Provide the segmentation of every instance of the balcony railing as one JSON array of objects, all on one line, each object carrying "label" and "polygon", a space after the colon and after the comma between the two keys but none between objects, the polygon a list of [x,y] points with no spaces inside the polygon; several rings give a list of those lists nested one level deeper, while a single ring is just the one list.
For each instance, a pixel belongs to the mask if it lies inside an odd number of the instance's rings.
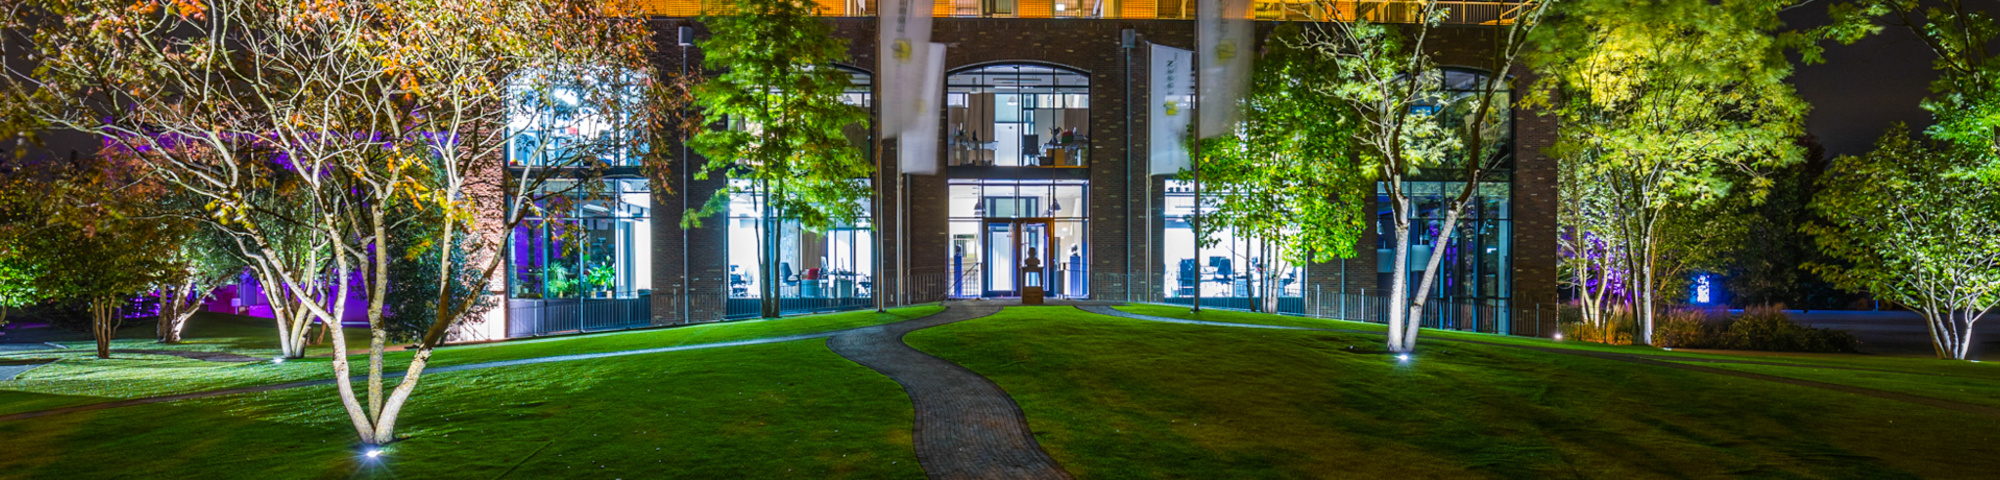
[{"label": "balcony railing", "polygon": [[[1193,19],[1197,9],[1196,0],[933,0],[932,12],[934,17],[1001,18]],[[1346,21],[1365,20],[1378,23],[1415,23],[1426,1],[1420,0],[1254,0],[1253,9],[1258,20],[1277,21]],[[1445,11],[1444,24],[1509,25],[1528,0],[1453,0],[1434,2]],[[690,17],[728,13],[733,3],[727,0],[653,0],[643,2],[646,11],[654,15],[672,17]],[[842,17],[876,17],[881,0],[819,0],[819,15]]]}]

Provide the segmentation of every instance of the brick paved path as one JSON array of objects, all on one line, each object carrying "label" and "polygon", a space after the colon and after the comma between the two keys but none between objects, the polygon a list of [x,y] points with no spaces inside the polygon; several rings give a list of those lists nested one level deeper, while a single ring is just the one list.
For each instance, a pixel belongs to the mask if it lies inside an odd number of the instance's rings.
[{"label": "brick paved path", "polygon": [[919,319],[844,332],[829,339],[828,345],[835,353],[880,372],[904,386],[915,407],[914,444],[919,463],[931,479],[1067,479],[1071,476],[1052,460],[1036,442],[1020,409],[1003,390],[987,379],[963,367],[916,350],[901,341],[911,331],[982,317],[998,312],[1000,306],[957,303],[940,313]]}]

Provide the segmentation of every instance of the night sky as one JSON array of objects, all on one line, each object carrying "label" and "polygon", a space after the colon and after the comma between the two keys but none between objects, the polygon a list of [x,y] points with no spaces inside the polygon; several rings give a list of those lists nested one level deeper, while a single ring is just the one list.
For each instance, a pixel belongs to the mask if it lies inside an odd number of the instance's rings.
[{"label": "night sky", "polygon": [[[1930,124],[1930,114],[1917,105],[1929,93],[1928,85],[1937,76],[1931,67],[1936,55],[1907,29],[1892,27],[1852,45],[1829,42],[1825,44],[1825,63],[1799,66],[1794,79],[1798,92],[1813,106],[1807,120],[1807,130],[1818,137],[1831,156],[1861,154],[1867,152],[1885,129],[1895,122],[1905,122],[1918,130]],[[1826,22],[1826,2],[1814,2],[1782,14],[1783,18],[1794,28],[1806,28]]]}]

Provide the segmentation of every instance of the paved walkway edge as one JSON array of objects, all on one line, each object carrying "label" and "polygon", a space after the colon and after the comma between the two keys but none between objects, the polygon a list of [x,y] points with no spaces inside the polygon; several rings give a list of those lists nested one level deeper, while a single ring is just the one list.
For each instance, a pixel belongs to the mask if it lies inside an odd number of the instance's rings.
[{"label": "paved walkway edge", "polygon": [[960,365],[916,350],[903,341],[904,336],[913,331],[982,317],[1001,311],[999,306],[955,304],[942,313],[910,321],[877,326],[839,334],[828,341],[829,348],[844,357],[884,374],[904,387],[914,406],[913,442],[920,465],[931,479],[1066,479],[1073,478],[1041,448],[1017,403],[1002,389],[988,379]]}]

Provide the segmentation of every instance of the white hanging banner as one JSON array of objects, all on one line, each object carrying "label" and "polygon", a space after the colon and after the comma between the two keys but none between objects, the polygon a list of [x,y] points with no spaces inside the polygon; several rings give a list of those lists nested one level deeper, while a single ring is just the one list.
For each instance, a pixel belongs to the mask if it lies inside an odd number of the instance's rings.
[{"label": "white hanging banner", "polygon": [[1193,51],[1153,44],[1150,51],[1149,114],[1149,175],[1172,175],[1190,166],[1190,159],[1186,144],[1192,109]]},{"label": "white hanging banner", "polygon": [[1198,35],[1201,66],[1199,82],[1199,133],[1204,139],[1232,133],[1240,117],[1240,102],[1246,91],[1253,52],[1251,0],[1215,0],[1199,2],[1198,14]]},{"label": "white hanging banner", "polygon": [[938,43],[926,43],[920,54],[924,59],[925,70],[920,78],[921,84],[915,90],[915,100],[912,106],[915,114],[898,135],[898,153],[903,173],[915,175],[934,175],[938,173],[940,160],[938,143],[941,134],[939,109],[944,97],[943,89],[946,45]]},{"label": "white hanging banner", "polygon": [[904,0],[888,0],[879,18],[878,53],[881,112],[880,127],[885,136],[894,136],[908,128],[911,122],[921,114],[916,105],[926,70],[926,49],[932,35],[932,3],[928,1]]}]

